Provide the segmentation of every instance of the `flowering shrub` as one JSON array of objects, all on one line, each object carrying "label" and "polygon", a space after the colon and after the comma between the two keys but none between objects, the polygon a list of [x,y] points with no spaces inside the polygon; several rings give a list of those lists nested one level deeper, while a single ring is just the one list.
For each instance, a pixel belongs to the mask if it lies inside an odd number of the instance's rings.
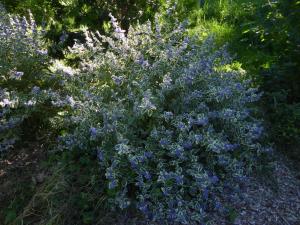
[{"label": "flowering shrub", "polygon": [[[39,30],[31,14],[29,14],[30,20],[28,21],[25,17],[21,18],[17,16],[8,15],[0,4],[0,153],[12,147],[15,142],[30,128],[36,128],[35,124],[42,118],[46,116],[48,109],[40,113],[41,102],[45,102],[46,97],[49,93],[43,90],[48,85],[47,80],[50,76],[46,72],[49,61],[42,39],[43,35],[43,31]],[[28,119],[33,116],[33,112],[36,112],[32,120]],[[24,129],[20,129],[22,125]]]},{"label": "flowering shrub", "polygon": [[264,132],[260,121],[254,118],[250,105],[258,100],[261,94],[249,86],[249,81],[244,79],[240,71],[230,68],[231,60],[225,49],[214,50],[213,39],[209,38],[202,44],[197,43],[196,39],[188,38],[183,25],[179,25],[173,30],[170,24],[160,22],[160,17],[156,17],[154,28],[150,22],[130,28],[127,34],[119,26],[115,18],[111,15],[111,21],[114,32],[110,38],[96,33],[86,32],[86,44],[76,43],[70,50],[71,56],[79,57],[81,61],[77,71],[67,77],[68,89],[72,95],[70,102],[74,113],[68,118],[73,132],[62,136],[64,148],[97,152],[98,159],[107,183],[107,194],[113,207],[124,209],[132,206],[137,208],[151,221],[166,224],[198,224],[204,221],[209,211],[224,211],[221,201],[225,189],[241,182],[252,169],[259,155],[269,150],[258,142]]}]

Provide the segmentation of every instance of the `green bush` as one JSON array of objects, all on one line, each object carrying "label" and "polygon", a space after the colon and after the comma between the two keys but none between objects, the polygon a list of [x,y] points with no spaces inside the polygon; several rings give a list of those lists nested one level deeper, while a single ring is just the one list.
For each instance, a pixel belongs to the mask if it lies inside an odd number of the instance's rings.
[{"label": "green bush", "polygon": [[115,18],[111,16],[111,22],[114,29],[113,36],[107,37],[96,33],[86,32],[86,42],[74,45],[69,52],[81,59],[79,66],[72,76],[67,76],[66,85],[73,100],[72,109],[66,117],[70,129],[62,137],[62,148],[97,153],[102,173],[102,178],[106,184],[105,193],[112,207],[121,209],[132,208],[138,209],[147,218],[151,221],[168,224],[196,224],[209,220],[210,212],[226,213],[226,207],[222,206],[220,199],[227,195],[225,189],[236,188],[258,164],[257,159],[270,150],[259,143],[264,134],[262,121],[255,119],[252,104],[262,96],[255,88],[251,88],[241,72],[230,67],[231,59],[225,49],[215,50],[214,41],[210,38],[200,45],[194,38],[188,38],[183,25],[176,25],[174,30],[174,23],[160,24],[160,18],[156,18],[154,28],[150,22],[130,28],[127,35],[119,26]]},{"label": "green bush", "polygon": [[14,16],[8,15],[0,4],[1,9],[0,20],[0,112],[0,153],[12,147],[14,143],[22,138],[34,139],[38,131],[44,126],[47,119],[53,112],[49,103],[49,99],[52,92],[51,88],[55,89],[57,80],[47,71],[50,64],[50,60],[47,53],[46,47],[42,39],[45,31],[39,30],[31,14],[29,21],[24,17]]},{"label": "green bush", "polygon": [[291,151],[284,151],[288,154],[292,153],[293,156],[298,155],[293,153],[293,149],[299,149],[298,146],[300,142],[300,129],[299,125],[300,119],[300,113],[299,109],[300,99],[300,60],[299,62],[300,54],[300,2],[295,0],[277,0],[266,3],[260,7],[258,7],[255,15],[256,19],[251,22],[245,23],[243,27],[243,42],[251,49],[250,45],[269,56],[260,61],[259,77],[256,78],[265,94],[263,101],[267,117],[270,123],[273,140],[284,149],[291,149]]},{"label": "green bush", "polygon": [[300,155],[297,151],[299,143],[300,132],[299,125],[300,77],[300,67],[299,63],[300,53],[300,3],[296,0],[272,0],[274,1],[260,0],[251,1],[245,0],[234,1],[228,0],[212,0],[210,1],[203,1],[202,7],[196,8],[193,6],[190,10],[194,12],[187,14],[191,20],[191,33],[197,33],[202,32],[202,35],[206,36],[210,34],[214,34],[220,46],[228,42],[230,52],[236,55],[236,58],[248,72],[248,76],[252,78],[254,86],[260,86],[260,90],[264,92],[264,96],[261,102],[262,107],[265,111],[265,118],[269,122],[270,132],[273,141],[277,144],[279,148],[286,149],[285,153],[298,157]]},{"label": "green bush", "polygon": [[63,49],[74,44],[74,39],[79,39],[84,40],[83,29],[87,27],[91,30],[99,30],[100,32],[104,32],[108,30],[109,13],[113,13],[120,21],[123,29],[128,29],[129,25],[137,21],[138,20],[142,22],[153,18],[154,13],[157,11],[160,4],[160,0],[140,0],[136,1],[123,0],[109,1],[97,0],[93,1],[89,0],[20,0],[13,1],[9,0],[1,0],[10,13],[17,13],[24,16],[27,12],[27,9],[30,9],[35,17],[39,25],[45,23],[47,26],[47,33],[46,37],[52,44],[48,54],[57,58],[63,58]]}]

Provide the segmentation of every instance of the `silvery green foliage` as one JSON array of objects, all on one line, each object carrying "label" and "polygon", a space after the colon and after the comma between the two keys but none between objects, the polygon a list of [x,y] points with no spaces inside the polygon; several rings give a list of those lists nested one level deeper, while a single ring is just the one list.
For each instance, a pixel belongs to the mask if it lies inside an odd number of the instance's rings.
[{"label": "silvery green foliage", "polygon": [[12,147],[15,142],[18,138],[19,131],[18,130],[19,125],[29,116],[31,111],[42,98],[41,89],[44,84],[45,76],[44,71],[47,67],[48,57],[42,41],[43,31],[38,30],[31,13],[29,13],[29,21],[24,17],[13,16],[6,13],[3,7],[0,4],[0,153]]},{"label": "silvery green foliage", "polygon": [[242,180],[251,170],[260,154],[265,151],[259,140],[264,131],[261,122],[252,117],[251,104],[259,99],[260,95],[256,89],[249,87],[249,81],[244,81],[239,71],[225,69],[232,62],[225,49],[214,50],[213,38],[209,38],[200,45],[192,38],[187,38],[184,26],[162,24],[158,16],[153,27],[150,22],[130,28],[127,34],[120,28],[115,18],[111,16],[111,22],[114,29],[113,35],[108,37],[95,33],[86,32],[86,44],[76,43],[70,52],[82,59],[78,72],[67,77],[70,89],[73,93],[72,99],[74,111],[70,121],[76,128],[74,132],[62,137],[65,149],[96,150],[102,171],[104,171],[107,184],[107,191],[112,205],[124,209],[132,206],[138,208],[149,220],[162,224],[198,224],[204,222],[209,211],[223,210],[220,198],[223,194],[224,186],[230,187]]}]

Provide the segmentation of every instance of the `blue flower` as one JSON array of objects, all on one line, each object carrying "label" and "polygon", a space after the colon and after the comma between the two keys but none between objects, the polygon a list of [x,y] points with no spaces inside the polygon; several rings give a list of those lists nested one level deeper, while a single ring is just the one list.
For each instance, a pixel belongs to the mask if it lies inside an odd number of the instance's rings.
[{"label": "blue flower", "polygon": [[91,138],[96,139],[98,131],[97,130],[95,127],[91,127],[90,130],[90,132]]},{"label": "blue flower", "polygon": [[40,88],[36,86],[34,86],[31,91],[31,93],[35,95],[39,93],[40,92]]},{"label": "blue flower", "polygon": [[114,179],[114,175],[113,170],[110,166],[106,171],[105,175],[107,179],[112,180]]},{"label": "blue flower", "polygon": [[144,170],[143,175],[147,180],[151,180],[151,174],[147,171],[145,171]]},{"label": "blue flower", "polygon": [[104,159],[103,151],[99,148],[97,151],[97,156],[98,160],[102,162]]},{"label": "blue flower", "polygon": [[145,151],[144,154],[145,157],[147,158],[151,158],[153,155],[153,153],[149,151]]},{"label": "blue flower", "polygon": [[175,154],[178,158],[182,158],[183,156],[183,152],[184,152],[182,148],[183,147],[177,147],[175,150]]},{"label": "blue flower", "polygon": [[21,79],[24,74],[24,72],[18,71],[17,70],[14,74],[13,78],[16,79]]},{"label": "blue flower", "polygon": [[164,118],[167,120],[171,119],[172,117],[173,119],[174,114],[171,112],[164,112]]},{"label": "blue flower", "polygon": [[138,165],[136,161],[137,160],[131,159],[130,160],[131,168],[133,169],[137,169]]},{"label": "blue flower", "polygon": [[192,143],[190,142],[192,141],[185,141],[183,144],[183,148],[186,150],[191,150],[193,147]]},{"label": "blue flower", "polygon": [[37,53],[41,55],[47,55],[48,53],[48,51],[46,50],[37,50]]},{"label": "blue flower", "polygon": [[182,130],[186,129],[186,125],[182,122],[180,122],[177,124],[177,128],[181,130]]},{"label": "blue flower", "polygon": [[167,218],[171,220],[172,221],[174,221],[176,219],[177,215],[175,209],[170,209],[168,212]]},{"label": "blue flower", "polygon": [[204,200],[208,200],[208,197],[209,193],[207,189],[208,188],[205,188],[202,193],[202,195]]},{"label": "blue flower", "polygon": [[220,89],[219,89],[217,93],[217,98],[224,99],[229,99],[227,98],[231,97],[232,93],[231,89],[229,87],[225,87]]},{"label": "blue flower", "polygon": [[124,77],[120,76],[112,76],[112,78],[115,84],[119,86],[120,85],[121,85],[124,79]]},{"label": "blue flower", "polygon": [[175,180],[177,185],[183,185],[183,175],[175,175]]},{"label": "blue flower", "polygon": [[215,204],[215,210],[220,211],[222,208],[222,204],[218,201],[216,201]]},{"label": "blue flower", "polygon": [[228,144],[225,144],[223,149],[226,151],[230,151],[234,150],[240,146],[239,144],[232,144],[226,143]]},{"label": "blue flower", "polygon": [[204,139],[203,136],[204,135],[198,134],[193,137],[195,137],[195,141],[198,143],[199,143]]},{"label": "blue flower", "polygon": [[210,177],[212,183],[214,184],[218,183],[219,179],[218,177],[214,175],[215,176]]},{"label": "blue flower", "polygon": [[117,185],[117,182],[114,178],[113,180],[109,182],[109,184],[108,188],[110,189],[114,189]]},{"label": "blue flower", "polygon": [[205,118],[199,118],[194,120],[193,123],[198,126],[203,126],[207,125],[209,121],[207,117],[203,117]]},{"label": "blue flower", "polygon": [[148,203],[144,201],[143,202],[139,202],[137,206],[140,211],[141,211],[145,214],[147,214],[149,210],[148,207]]},{"label": "blue flower", "polygon": [[170,142],[166,139],[164,138],[160,140],[159,143],[162,147],[164,147],[168,145],[169,143]]},{"label": "blue flower", "polygon": [[161,190],[164,196],[169,196],[170,194],[169,190],[167,189],[169,188],[163,187],[162,186]]},{"label": "blue flower", "polygon": [[224,166],[229,164],[229,159],[225,157],[222,155],[218,157],[218,161],[219,165],[220,165]]}]

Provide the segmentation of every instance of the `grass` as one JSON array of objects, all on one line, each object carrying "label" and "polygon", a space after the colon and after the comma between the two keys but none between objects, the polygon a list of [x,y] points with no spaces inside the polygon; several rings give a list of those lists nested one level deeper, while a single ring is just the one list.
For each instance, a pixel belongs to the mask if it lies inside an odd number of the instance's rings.
[{"label": "grass", "polygon": [[201,38],[204,38],[209,35],[214,35],[217,46],[221,46],[225,44],[229,44],[229,49],[232,55],[241,63],[243,68],[247,70],[251,74],[258,74],[260,69],[268,67],[273,60],[273,56],[268,52],[262,50],[256,47],[254,42],[252,45],[246,38],[246,33],[249,32],[248,27],[252,20],[255,20],[257,15],[257,8],[269,3],[265,0],[235,0],[237,1],[229,0],[211,0],[206,2],[203,6],[196,10],[190,15],[191,25],[190,34],[200,34]]}]

